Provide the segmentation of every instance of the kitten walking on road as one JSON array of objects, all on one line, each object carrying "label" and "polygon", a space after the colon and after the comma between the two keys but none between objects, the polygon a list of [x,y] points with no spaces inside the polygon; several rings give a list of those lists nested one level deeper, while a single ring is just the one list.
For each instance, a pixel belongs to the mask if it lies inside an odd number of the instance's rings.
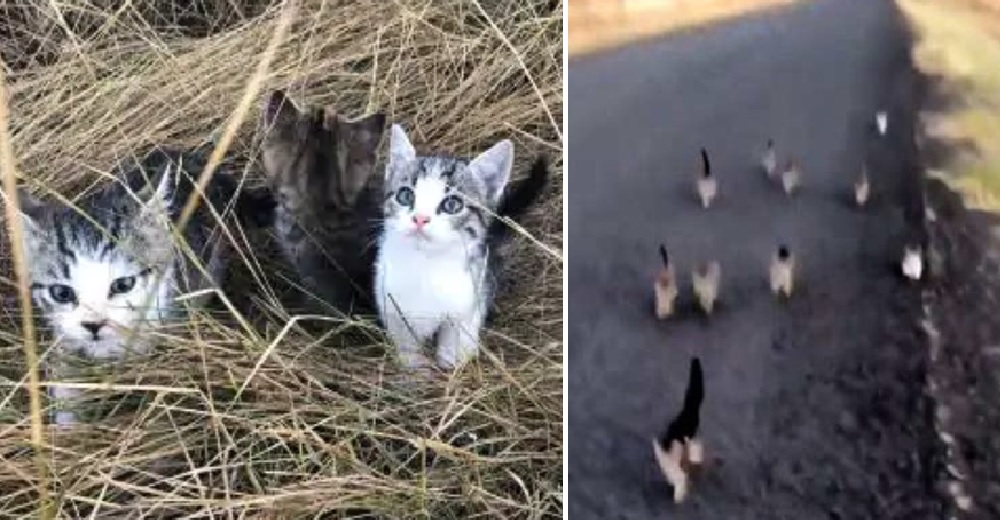
[{"label": "kitten walking on road", "polygon": [[901,264],[901,270],[904,276],[912,280],[919,280],[923,272],[923,263],[921,247],[913,243],[904,245],[904,252]]},{"label": "kitten walking on road", "polygon": [[696,185],[697,192],[703,208],[708,208],[716,197],[718,189],[717,179],[712,175],[708,154],[706,149],[702,148],[700,153],[702,159],[703,169],[697,178]]},{"label": "kitten walking on road", "polygon": [[870,183],[867,172],[867,166],[863,164],[861,172],[854,186],[855,202],[858,207],[863,207],[869,199],[870,191]]},{"label": "kitten walking on road", "polygon": [[672,487],[675,504],[685,500],[689,489],[688,467],[700,465],[704,462],[704,451],[703,444],[697,436],[700,422],[700,409],[705,395],[703,375],[699,357],[694,357],[690,364],[688,385],[686,390],[682,409],[668,425],[666,432],[659,438],[652,441],[654,456],[665,478]]},{"label": "kitten walking on road", "polygon": [[668,255],[665,245],[661,243],[659,250],[663,265],[660,269],[654,282],[655,306],[656,315],[658,319],[664,319],[672,315],[675,309],[675,303],[678,291],[675,268]]},{"label": "kitten walking on road", "polygon": [[795,259],[786,245],[780,245],[772,258],[770,269],[770,285],[772,294],[783,296],[787,298],[791,296],[793,289],[794,277]]},{"label": "kitten walking on road", "polygon": [[782,186],[785,193],[790,196],[799,188],[801,181],[801,170],[798,162],[791,158],[787,163],[781,175]]},{"label": "kitten walking on road", "polygon": [[880,136],[885,136],[887,131],[888,120],[888,116],[886,110],[881,110],[876,113],[875,119],[876,126]]},{"label": "kitten walking on road", "polygon": [[773,139],[768,139],[764,152],[761,158],[761,165],[768,179],[773,179],[777,171],[778,165],[778,161]]},{"label": "kitten walking on road", "polygon": [[547,166],[543,160],[536,161],[528,178],[504,197],[514,160],[514,148],[511,141],[503,140],[470,161],[451,157],[418,155],[402,127],[394,124],[391,129],[389,159],[385,174],[384,225],[379,241],[375,273],[375,294],[381,320],[406,366],[415,369],[427,368],[427,361],[422,353],[423,342],[436,337],[436,356],[439,367],[452,368],[468,360],[478,351],[480,331],[492,303],[499,241],[509,228],[488,212],[515,218],[539,197],[547,176]]},{"label": "kitten walking on road", "polygon": [[692,271],[692,285],[699,305],[706,315],[711,315],[714,309],[718,294],[721,275],[721,267],[718,261],[711,261],[702,263]]}]

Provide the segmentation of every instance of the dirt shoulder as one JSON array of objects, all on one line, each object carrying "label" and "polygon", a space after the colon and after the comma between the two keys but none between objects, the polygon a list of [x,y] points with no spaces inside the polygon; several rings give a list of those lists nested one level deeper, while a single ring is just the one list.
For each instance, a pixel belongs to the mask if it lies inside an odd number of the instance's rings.
[{"label": "dirt shoulder", "polygon": [[996,144],[1000,114],[994,102],[1000,78],[992,72],[991,56],[1000,56],[1000,3],[978,0],[951,3],[932,0],[898,0],[915,31],[914,60],[924,76],[919,109],[922,123],[917,129],[921,169],[931,172],[925,186],[929,248],[937,276],[922,292],[926,327],[929,337],[928,392],[934,404],[934,421],[939,444],[944,446],[947,474],[943,487],[952,507],[952,519],[1000,518],[1000,410],[1000,321],[995,313],[1000,286],[1000,204],[1000,148]]},{"label": "dirt shoulder", "polygon": [[696,2],[672,0],[625,0],[568,0],[568,51],[571,58],[625,45],[647,38],[665,34],[674,30],[733,17],[757,10],[790,4],[797,0],[704,0]]},{"label": "dirt shoulder", "polygon": [[957,506],[968,507],[955,517],[965,519],[1000,518],[1000,438],[996,432],[1000,430],[1000,320],[995,316],[1000,291],[1000,241],[996,238],[1000,217],[993,213],[967,209],[958,195],[938,180],[928,182],[928,203],[934,218],[928,222],[932,246],[942,255],[942,278],[925,292],[925,303],[931,325],[934,329],[929,377],[931,392],[936,403],[935,417],[940,438],[948,448],[949,491]]}]

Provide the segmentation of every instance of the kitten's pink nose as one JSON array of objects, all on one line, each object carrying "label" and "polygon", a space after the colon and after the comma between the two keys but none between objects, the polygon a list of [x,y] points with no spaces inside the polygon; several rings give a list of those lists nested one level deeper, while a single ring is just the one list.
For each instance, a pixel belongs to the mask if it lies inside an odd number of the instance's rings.
[{"label": "kitten's pink nose", "polygon": [[429,222],[430,218],[429,216],[419,215],[420,214],[412,216],[412,218],[415,225],[418,230],[421,229]]}]

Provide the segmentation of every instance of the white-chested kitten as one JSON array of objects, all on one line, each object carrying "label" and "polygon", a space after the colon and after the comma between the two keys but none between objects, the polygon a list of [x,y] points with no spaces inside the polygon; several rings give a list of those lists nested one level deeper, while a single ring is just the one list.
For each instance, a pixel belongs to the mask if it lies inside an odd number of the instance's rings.
[{"label": "white-chested kitten", "polygon": [[[29,261],[32,299],[52,333],[56,349],[46,368],[51,372],[63,371],[59,359],[64,352],[100,360],[115,359],[130,351],[140,353],[149,349],[148,337],[142,332],[179,315],[183,308],[173,302],[177,295],[218,286],[225,274],[229,243],[219,236],[219,224],[203,201],[184,230],[185,241],[209,274],[206,278],[176,247],[170,228],[194,187],[194,178],[204,166],[205,155],[197,151],[153,150],[137,162],[123,163],[116,173],[117,181],[77,200],[75,209],[56,201],[39,201],[24,191],[19,198],[25,233],[25,250]],[[258,200],[238,192],[238,183],[231,174],[219,171],[204,193],[217,213],[225,215],[227,203],[235,199],[237,216],[262,213],[257,205],[267,203],[266,195]],[[72,410],[58,411],[53,418],[58,425],[76,422]],[[58,399],[72,398],[79,392],[56,387],[49,394]],[[198,298],[194,305],[201,305],[208,298]]]},{"label": "white-chested kitten", "polygon": [[514,159],[514,148],[511,141],[503,140],[471,160],[450,157],[418,155],[402,126],[392,125],[389,157],[385,175],[384,219],[375,268],[375,298],[383,325],[399,350],[400,358],[408,368],[426,367],[427,360],[422,351],[425,342],[436,337],[436,359],[439,366],[452,368],[469,359],[478,351],[480,331],[491,305],[494,292],[495,244],[505,228],[491,213],[514,217],[536,199],[544,185],[547,169],[543,161],[537,162],[529,178],[504,198]]}]

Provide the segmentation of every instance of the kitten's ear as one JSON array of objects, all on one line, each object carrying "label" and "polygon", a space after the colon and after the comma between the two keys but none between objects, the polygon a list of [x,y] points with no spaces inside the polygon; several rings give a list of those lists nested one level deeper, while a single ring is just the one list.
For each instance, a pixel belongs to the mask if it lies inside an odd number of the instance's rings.
[{"label": "kitten's ear", "polygon": [[157,216],[161,216],[167,214],[172,203],[172,198],[177,180],[176,166],[172,164],[168,164],[165,168],[155,188],[150,190],[151,185],[147,185],[147,187],[140,191],[138,195],[142,205],[144,214],[153,214]]},{"label": "kitten's ear", "polygon": [[264,99],[261,114],[261,119],[266,128],[285,125],[297,121],[302,112],[292,99],[287,96],[283,90],[278,89],[269,93]]},{"label": "kitten's ear", "polygon": [[386,170],[386,180],[388,180],[396,169],[416,159],[416,151],[402,126],[398,124],[393,124],[391,129],[389,161]]},{"label": "kitten's ear", "polygon": [[23,228],[29,239],[33,237],[39,237],[42,232],[40,221],[44,218],[44,214],[48,209],[48,205],[35,197],[23,186],[17,187],[19,212],[22,218]]},{"label": "kitten's ear", "polygon": [[328,128],[335,124],[337,129],[338,165],[340,196],[344,203],[353,204],[359,194],[370,179],[375,169],[378,147],[384,131],[387,116],[383,113],[377,113],[350,121],[336,115],[333,111],[329,110],[326,115]]},{"label": "kitten's ear", "polygon": [[514,161],[514,146],[510,140],[504,139],[472,160],[468,166],[471,172],[485,183],[487,190],[487,199],[490,205],[495,206],[498,202],[509,179]]},{"label": "kitten's ear", "polygon": [[[33,196],[22,186],[17,187],[18,207],[18,213],[21,219],[24,236],[24,240],[28,255],[33,253],[45,238],[45,233],[40,221],[44,218],[45,214],[48,210],[48,205]],[[4,204],[9,203],[5,193],[0,190],[0,196],[3,200]]]}]

